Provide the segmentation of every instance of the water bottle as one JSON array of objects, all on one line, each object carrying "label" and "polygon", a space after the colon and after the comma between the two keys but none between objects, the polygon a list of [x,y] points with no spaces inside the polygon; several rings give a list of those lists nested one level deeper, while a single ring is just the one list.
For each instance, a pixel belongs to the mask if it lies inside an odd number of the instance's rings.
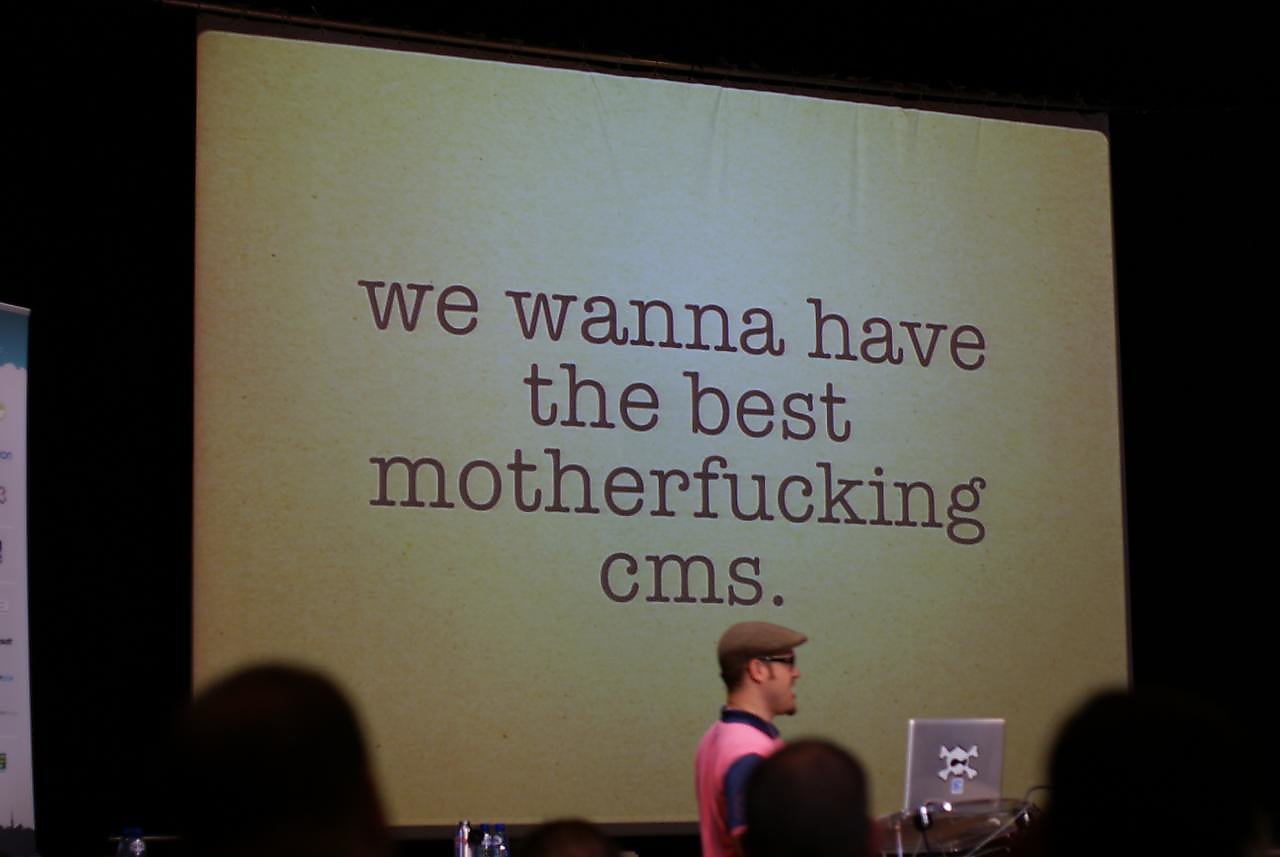
[{"label": "water bottle", "polygon": [[493,840],[488,823],[481,824],[482,833],[480,845],[480,853],[479,857],[493,857]]},{"label": "water bottle", "polygon": [[454,845],[454,857],[472,857],[472,851],[470,843],[471,827],[468,820],[462,819],[458,824],[455,830]]},{"label": "water bottle", "polygon": [[496,826],[496,832],[494,838],[494,853],[493,857],[509,857],[509,843],[505,823],[498,823]]},{"label": "water bottle", "polygon": [[142,829],[137,827],[123,828],[116,853],[118,857],[145,857],[147,849]]}]

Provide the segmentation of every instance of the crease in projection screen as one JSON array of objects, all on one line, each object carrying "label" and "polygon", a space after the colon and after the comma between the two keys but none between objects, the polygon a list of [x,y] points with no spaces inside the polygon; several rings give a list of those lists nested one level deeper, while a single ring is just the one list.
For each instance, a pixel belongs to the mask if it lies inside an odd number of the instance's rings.
[{"label": "crease in projection screen", "polygon": [[518,65],[209,32],[199,38],[194,670],[198,684],[247,661],[278,657],[323,666],[359,701],[393,823],[443,824],[465,817],[525,822],[572,814],[604,822],[693,820],[692,754],[723,699],[713,652],[718,635],[736,620],[766,619],[804,630],[798,715],[779,721],[786,736],[825,735],[855,750],[872,771],[876,813],[898,808],[908,717],[1006,717],[1005,791],[1015,795],[1042,779],[1043,754],[1062,717],[1092,689],[1127,681],[1127,653],[1107,140],[1096,132]]}]

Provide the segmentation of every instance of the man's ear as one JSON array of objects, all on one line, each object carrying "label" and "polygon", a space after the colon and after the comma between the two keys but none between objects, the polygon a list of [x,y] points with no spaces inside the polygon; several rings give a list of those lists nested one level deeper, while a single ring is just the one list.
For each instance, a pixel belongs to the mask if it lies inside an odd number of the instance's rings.
[{"label": "man's ear", "polygon": [[746,668],[746,672],[750,679],[758,683],[766,681],[769,676],[769,668],[767,663],[761,660],[754,658],[748,661]]}]

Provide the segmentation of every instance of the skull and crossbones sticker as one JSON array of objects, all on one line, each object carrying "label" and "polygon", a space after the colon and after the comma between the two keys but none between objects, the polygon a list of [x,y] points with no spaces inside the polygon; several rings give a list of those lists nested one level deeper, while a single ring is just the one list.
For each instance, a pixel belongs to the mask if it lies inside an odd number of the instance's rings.
[{"label": "skull and crossbones sticker", "polygon": [[939,755],[939,759],[944,760],[946,766],[938,773],[938,777],[943,780],[953,777],[966,777],[971,780],[978,775],[978,771],[969,764],[971,759],[976,759],[979,755],[978,745],[973,745],[966,749],[959,745],[951,750],[942,744]]}]

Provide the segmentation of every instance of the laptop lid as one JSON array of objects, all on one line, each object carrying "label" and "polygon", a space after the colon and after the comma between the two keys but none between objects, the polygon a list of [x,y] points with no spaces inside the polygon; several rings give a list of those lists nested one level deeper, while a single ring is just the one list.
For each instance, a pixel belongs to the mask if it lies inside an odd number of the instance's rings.
[{"label": "laptop lid", "polygon": [[904,809],[912,810],[930,801],[966,801],[999,799],[1002,795],[1004,719],[910,719],[908,725],[907,754]]}]

